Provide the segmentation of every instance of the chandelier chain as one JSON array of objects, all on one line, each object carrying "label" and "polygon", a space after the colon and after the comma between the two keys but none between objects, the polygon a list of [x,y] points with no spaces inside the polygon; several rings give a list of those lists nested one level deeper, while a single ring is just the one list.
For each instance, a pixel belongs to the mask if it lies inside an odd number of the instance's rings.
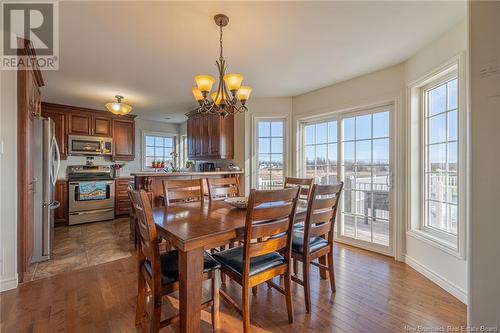
[{"label": "chandelier chain", "polygon": [[223,29],[221,24],[220,27],[220,59],[223,59]]}]

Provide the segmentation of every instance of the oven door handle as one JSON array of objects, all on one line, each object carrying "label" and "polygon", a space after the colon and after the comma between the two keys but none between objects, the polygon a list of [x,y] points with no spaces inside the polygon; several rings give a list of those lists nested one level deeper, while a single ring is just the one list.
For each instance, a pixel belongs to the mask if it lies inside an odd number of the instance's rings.
[{"label": "oven door handle", "polygon": [[114,210],[114,208],[110,208],[108,209],[101,209],[88,211],[76,212],[70,212],[69,215],[85,215],[98,213],[112,211]]}]

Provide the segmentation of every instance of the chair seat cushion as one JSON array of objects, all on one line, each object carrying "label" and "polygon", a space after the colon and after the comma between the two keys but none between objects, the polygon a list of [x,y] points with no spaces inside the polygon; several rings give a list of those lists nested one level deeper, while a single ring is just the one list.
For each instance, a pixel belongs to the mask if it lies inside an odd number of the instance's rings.
[{"label": "chair seat cushion", "polygon": [[[240,246],[212,254],[214,255],[212,256],[224,266],[230,269],[240,275],[244,274],[243,273],[243,264],[244,250],[243,246]],[[252,276],[259,273],[263,272],[269,269],[280,265],[285,263],[284,257],[277,252],[274,252],[260,256],[250,258],[250,270],[249,275]]]},{"label": "chair seat cushion", "polygon": [[[304,252],[303,246],[304,238],[304,232],[301,230],[297,230],[297,228],[294,232],[292,240],[292,251],[298,253],[303,254]],[[320,237],[312,237],[311,239],[310,237],[309,248],[309,253],[311,253],[328,246],[328,241]]]},{"label": "chair seat cushion", "polygon": [[[178,281],[179,272],[178,265],[178,250],[173,250],[165,253],[161,254],[160,259],[161,272],[162,284],[165,285]],[[212,270],[220,268],[220,264],[209,254],[206,252],[204,252],[204,273],[208,272]],[[152,274],[151,270],[151,266],[148,260],[144,264],[144,266],[149,273]]]}]

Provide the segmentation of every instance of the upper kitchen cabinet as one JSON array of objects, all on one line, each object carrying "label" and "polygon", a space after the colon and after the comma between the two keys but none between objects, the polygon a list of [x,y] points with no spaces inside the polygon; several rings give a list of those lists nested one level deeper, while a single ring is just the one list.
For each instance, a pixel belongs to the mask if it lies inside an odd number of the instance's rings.
[{"label": "upper kitchen cabinet", "polygon": [[112,129],[113,133],[113,160],[126,161],[135,160],[135,124],[134,120],[128,120],[117,118],[119,119],[113,119],[113,125]]},{"label": "upper kitchen cabinet", "polygon": [[42,111],[41,115],[44,117],[50,118],[54,121],[55,127],[55,138],[58,145],[60,151],[61,159],[67,159],[67,145],[66,134],[67,130],[66,121],[66,113],[46,103],[42,103]]},{"label": "upper kitchen cabinet", "polygon": [[232,115],[223,118],[216,114],[202,114],[190,113],[187,120],[188,157],[191,159],[234,159],[234,116]]},{"label": "upper kitchen cabinet", "polygon": [[55,123],[55,127],[56,139],[60,149],[62,159],[66,159],[68,154],[67,144],[68,135],[78,135],[102,137],[109,137],[113,139],[113,160],[125,161],[134,160],[135,156],[135,116],[131,115],[121,116],[116,116],[104,111],[50,103],[42,103],[42,116],[52,118]]}]

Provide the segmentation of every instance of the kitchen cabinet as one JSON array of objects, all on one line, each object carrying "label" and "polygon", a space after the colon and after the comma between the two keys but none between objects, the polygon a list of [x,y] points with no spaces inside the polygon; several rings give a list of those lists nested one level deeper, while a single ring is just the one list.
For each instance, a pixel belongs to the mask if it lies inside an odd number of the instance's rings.
[{"label": "kitchen cabinet", "polygon": [[230,159],[234,158],[234,116],[232,115],[223,118],[216,114],[198,114],[194,113],[188,116],[187,126],[188,152],[188,158],[193,159]]},{"label": "kitchen cabinet", "polygon": [[68,115],[68,134],[75,135],[92,135],[92,115],[89,113],[76,113],[70,112]]},{"label": "kitchen cabinet", "polygon": [[127,189],[129,182],[133,182],[134,178],[132,177],[121,177],[115,180],[115,216],[120,216],[129,215],[131,207],[131,202],[129,198]]},{"label": "kitchen cabinet", "polygon": [[42,110],[42,116],[45,117],[50,118],[54,121],[55,129],[55,138],[57,142],[61,155],[61,159],[67,159],[67,155],[66,124],[66,114],[56,109],[47,108],[43,107]]},{"label": "kitchen cabinet", "polygon": [[112,119],[108,117],[97,116],[93,116],[92,119],[92,136],[112,137]]},{"label": "kitchen cabinet", "polygon": [[111,137],[113,140],[113,160],[124,161],[135,160],[135,115],[116,116],[104,111],[100,111],[96,110],[52,103],[41,103],[41,110],[42,116],[52,118],[55,123],[56,138],[61,152],[61,159],[66,159],[68,154],[67,139],[68,135],[84,135],[102,137]]},{"label": "kitchen cabinet", "polygon": [[113,119],[113,129],[112,127],[113,135],[113,160],[126,161],[135,160],[135,122],[131,120]]},{"label": "kitchen cabinet", "polygon": [[54,211],[54,220],[55,226],[63,226],[68,224],[68,217],[67,219],[68,211],[68,184],[67,180],[58,180],[55,187],[54,200],[58,201],[61,205],[56,209]]}]

